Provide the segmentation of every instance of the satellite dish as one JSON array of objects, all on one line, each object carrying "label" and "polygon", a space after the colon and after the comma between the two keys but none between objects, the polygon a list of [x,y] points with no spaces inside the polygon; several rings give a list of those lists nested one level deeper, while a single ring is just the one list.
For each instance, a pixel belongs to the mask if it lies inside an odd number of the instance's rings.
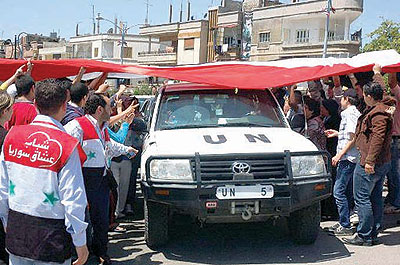
[{"label": "satellite dish", "polygon": [[111,28],[106,32],[109,34],[113,34],[113,28]]}]

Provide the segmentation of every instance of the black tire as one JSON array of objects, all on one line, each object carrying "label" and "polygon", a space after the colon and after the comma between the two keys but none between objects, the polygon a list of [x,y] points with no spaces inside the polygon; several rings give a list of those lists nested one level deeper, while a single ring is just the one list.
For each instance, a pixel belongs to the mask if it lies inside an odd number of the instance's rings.
[{"label": "black tire", "polygon": [[169,236],[168,232],[169,228],[169,213],[168,206],[161,204],[145,200],[144,203],[145,225],[145,239],[146,243],[149,248],[156,248],[166,244],[168,242]]},{"label": "black tire", "polygon": [[306,245],[313,244],[316,240],[318,236],[320,226],[321,214],[321,209],[320,202],[317,203],[292,213],[288,219],[288,226],[290,234],[295,243]]}]

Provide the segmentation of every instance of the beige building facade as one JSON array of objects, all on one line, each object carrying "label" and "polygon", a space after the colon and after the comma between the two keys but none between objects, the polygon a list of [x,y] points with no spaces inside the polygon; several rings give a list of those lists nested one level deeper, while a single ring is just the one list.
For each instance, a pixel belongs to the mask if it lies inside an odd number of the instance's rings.
[{"label": "beige building facade", "polygon": [[[71,37],[69,44],[72,48],[73,58],[92,59],[108,62],[116,63],[120,63],[121,53],[121,34],[113,34],[103,33],[105,34],[87,35]],[[144,52],[152,52],[159,49],[159,41],[157,38],[153,38],[137,35],[127,34],[125,37],[125,46],[123,52],[124,64],[137,64],[139,60],[139,53]]]},{"label": "beige building facade", "polygon": [[38,50],[39,56],[38,60],[52,60],[65,59],[69,59],[73,58],[73,46],[66,41],[64,40],[57,43],[51,43],[45,42],[42,47]]},{"label": "beige building facade", "polygon": [[208,20],[196,20],[192,21],[157,25],[145,26],[140,28],[140,35],[149,38],[158,38],[160,43],[159,49],[155,51],[139,53],[138,60],[139,64],[164,66],[171,65],[183,65],[198,64],[207,62],[207,54]]},{"label": "beige building facade", "polygon": [[[256,8],[253,9],[251,52],[250,60],[255,61],[265,61],[298,57],[322,57],[323,45],[325,35],[326,15],[323,11],[326,7],[326,0],[308,0],[285,4],[281,4]],[[351,23],[359,17],[363,11],[363,0],[334,0],[332,1],[335,12],[330,14],[330,25],[328,33],[328,56],[339,57],[349,57],[359,53],[361,41],[361,36],[351,34],[350,29]]]}]

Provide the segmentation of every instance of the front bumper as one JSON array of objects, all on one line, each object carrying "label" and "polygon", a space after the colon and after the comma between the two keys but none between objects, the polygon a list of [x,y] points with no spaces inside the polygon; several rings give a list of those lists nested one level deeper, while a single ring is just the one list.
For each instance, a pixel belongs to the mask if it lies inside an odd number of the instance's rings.
[{"label": "front bumper", "polygon": [[[290,158],[291,155],[309,155],[322,154],[326,157],[328,173],[322,176],[314,177],[293,178],[291,170],[287,170],[287,175],[282,178],[261,179],[257,180],[224,181],[210,182],[201,180],[200,173],[196,170],[196,181],[192,183],[169,183],[146,181],[142,181],[142,188],[145,199],[170,206],[170,209],[179,213],[190,215],[204,221],[211,222],[235,222],[242,221],[241,215],[242,211],[245,207],[253,207],[252,221],[262,220],[276,216],[288,216],[293,212],[329,197],[332,189],[330,158],[327,153],[320,152],[292,153],[286,152],[286,167],[291,169]],[[267,199],[241,199],[219,200],[216,196],[216,191],[218,187],[229,185],[255,185],[258,184],[272,185],[274,188],[274,194],[273,198]],[[208,203],[211,203],[217,207],[210,208]],[[196,154],[196,162],[202,158]],[[254,211],[254,207],[257,203],[257,211]],[[150,172],[147,167],[145,172]]]}]

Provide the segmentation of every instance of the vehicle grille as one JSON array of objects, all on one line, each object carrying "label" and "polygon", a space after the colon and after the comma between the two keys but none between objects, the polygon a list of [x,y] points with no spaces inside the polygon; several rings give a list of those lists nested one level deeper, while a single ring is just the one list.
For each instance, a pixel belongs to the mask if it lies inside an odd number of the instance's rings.
[{"label": "vehicle grille", "polygon": [[[287,174],[286,170],[285,159],[284,155],[269,156],[267,157],[247,158],[242,158],[238,157],[232,158],[214,158],[200,157],[200,173],[202,181],[220,181],[233,180],[234,174],[232,170],[232,165],[236,162],[240,162],[247,163],[251,168],[249,173],[253,175],[256,180],[268,179],[285,178]],[[193,162],[194,170],[195,168],[195,163]]]}]

